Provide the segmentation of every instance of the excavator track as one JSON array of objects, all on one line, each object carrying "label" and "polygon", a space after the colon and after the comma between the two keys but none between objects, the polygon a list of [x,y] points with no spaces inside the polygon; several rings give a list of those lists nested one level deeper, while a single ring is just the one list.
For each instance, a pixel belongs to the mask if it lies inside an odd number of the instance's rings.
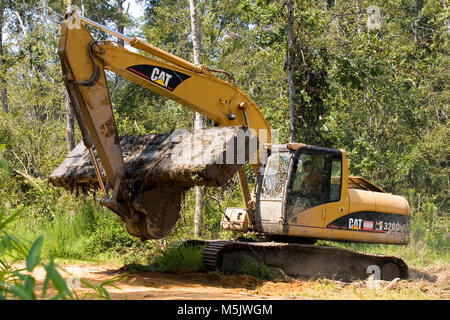
[{"label": "excavator track", "polygon": [[[215,240],[202,242],[206,247],[203,253],[203,260],[205,268],[209,271],[220,271],[226,274],[238,273],[247,259],[253,259],[275,268],[280,268],[289,276],[302,279],[319,278],[326,278],[343,281],[351,281],[365,279],[373,272],[383,280],[392,280],[396,278],[408,279],[408,267],[402,259],[391,256],[377,255],[360,253],[342,248],[304,244],[265,242],[248,242]],[[200,241],[192,242],[188,241],[184,244],[199,245]]]}]

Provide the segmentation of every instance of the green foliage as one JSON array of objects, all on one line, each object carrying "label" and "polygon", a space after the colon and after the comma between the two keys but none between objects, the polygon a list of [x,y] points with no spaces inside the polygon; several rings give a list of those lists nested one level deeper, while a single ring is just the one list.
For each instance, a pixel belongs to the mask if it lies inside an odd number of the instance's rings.
[{"label": "green foliage", "polygon": [[[0,168],[1,168],[7,172],[9,173],[9,169],[6,161],[0,158]],[[0,152],[7,146],[4,144],[0,144]]]},{"label": "green foliage", "polygon": [[71,214],[65,211],[57,211],[52,218],[35,222],[33,216],[23,216],[20,222],[13,226],[16,233],[26,239],[33,240],[42,233],[45,241],[42,250],[43,255],[46,259],[53,258],[82,259],[88,260],[109,259],[120,260],[126,262],[146,262],[154,249],[154,245],[150,242],[143,243],[139,240],[129,235],[126,231],[122,221],[110,211],[93,204],[92,199],[83,203],[72,203],[72,205],[81,207],[79,211]]},{"label": "green foliage", "polygon": [[117,289],[121,289],[115,283],[119,281],[123,280],[126,274],[119,274],[97,285],[92,284],[89,282],[85,280],[81,279],[81,283],[93,290],[94,293],[87,292],[83,296],[79,297],[75,291],[74,290],[75,299],[79,300],[83,300],[89,297],[93,297],[97,299],[111,300],[111,297],[108,291],[108,290],[104,287],[109,286],[113,287]]},{"label": "green foliage", "polygon": [[33,244],[28,255],[26,259],[26,267],[27,271],[31,272],[36,266],[39,263],[40,255],[43,243],[43,237],[41,236],[36,239],[36,240]]},{"label": "green foliage", "polygon": [[[19,212],[14,214],[7,214],[5,210],[1,209],[0,214],[0,300],[9,299],[35,300],[38,299],[73,299],[76,293],[71,291],[66,282],[59,273],[58,267],[54,262],[52,258],[48,264],[41,264],[41,255],[44,239],[41,235],[29,247],[27,242],[24,242],[17,237],[9,233],[10,224],[19,217]],[[83,280],[83,283],[95,291],[94,297],[110,299],[109,293],[104,287],[113,284],[121,278],[115,277],[95,286]],[[46,275],[40,297],[36,296],[36,280],[31,273],[39,266],[45,270]],[[56,293],[53,297],[48,295],[48,290],[50,283],[56,289]],[[26,260],[26,267],[23,269],[13,264],[21,260]]]}]

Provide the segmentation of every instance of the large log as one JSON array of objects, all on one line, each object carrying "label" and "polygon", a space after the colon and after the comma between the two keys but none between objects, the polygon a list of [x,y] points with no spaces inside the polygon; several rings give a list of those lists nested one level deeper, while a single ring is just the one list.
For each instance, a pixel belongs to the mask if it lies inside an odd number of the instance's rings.
[{"label": "large log", "polygon": [[[185,188],[189,188],[195,185],[220,186],[226,183],[248,159],[249,141],[251,146],[256,146],[256,137],[252,136],[250,140],[246,135],[249,131],[244,127],[214,127],[191,132],[186,130],[177,130],[170,134],[150,134],[142,136],[123,136],[120,141],[125,163],[125,181],[129,181],[142,192],[151,188],[160,187],[164,188],[173,186]],[[92,163],[87,150],[82,141],[67,156],[61,165],[53,171],[48,180],[56,186],[64,187],[69,190],[80,189],[85,192],[98,188],[98,183]],[[98,161],[104,182],[106,180],[105,173],[100,161]]]}]

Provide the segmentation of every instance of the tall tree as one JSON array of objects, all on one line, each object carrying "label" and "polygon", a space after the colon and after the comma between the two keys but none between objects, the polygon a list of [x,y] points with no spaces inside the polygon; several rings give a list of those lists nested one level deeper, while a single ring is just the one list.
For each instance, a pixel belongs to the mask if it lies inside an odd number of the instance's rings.
[{"label": "tall tree", "polygon": [[[125,27],[122,20],[123,20],[124,9],[123,4],[124,4],[124,0],[117,0],[117,11],[119,18],[118,16],[117,27],[117,31],[122,34],[124,34],[124,31]],[[122,45],[123,47],[124,43],[124,40],[122,39],[118,39],[118,43]]]},{"label": "tall tree", "polygon": [[294,78],[295,76],[294,60],[295,42],[294,27],[293,0],[287,0],[286,3],[288,17],[287,28],[287,64],[288,74],[289,96],[289,107],[290,129],[290,141],[293,142],[296,140],[297,134],[297,123],[295,115],[296,113],[296,98]]},{"label": "tall tree", "polygon": [[315,8],[308,3],[297,2],[295,7],[293,1],[289,0],[286,2],[287,12],[287,46],[286,67],[288,75],[290,129],[290,141],[300,141],[310,144],[328,146],[329,142],[324,136],[323,118],[326,114],[327,108],[325,100],[328,93],[328,83],[329,55],[327,46],[324,40],[328,41],[324,25],[326,20],[316,18],[319,14],[324,15],[323,11],[326,10],[326,4],[322,2],[317,3],[321,7]]},{"label": "tall tree", "polygon": [[[197,10],[194,0],[189,0],[192,39],[194,56],[194,63],[200,66],[201,62],[200,60],[201,48],[201,41],[200,34],[198,29]],[[202,232],[203,220],[203,212],[204,198],[205,188],[202,186],[197,186],[196,189],[195,214],[194,215],[194,234],[197,236],[201,236]],[[203,124],[204,120],[202,115],[199,113],[195,113],[195,117],[194,130],[200,130],[203,128]]]},{"label": "tall tree", "polygon": [[67,150],[68,152],[72,151],[75,147],[75,129],[74,112],[73,107],[72,105],[67,90],[65,93],[65,99],[66,121],[66,136]]},{"label": "tall tree", "polygon": [[[448,15],[447,15],[444,20],[445,25],[447,30],[447,35],[450,39],[450,16]],[[447,11],[447,9],[446,0],[441,0],[441,2],[445,12]]]}]

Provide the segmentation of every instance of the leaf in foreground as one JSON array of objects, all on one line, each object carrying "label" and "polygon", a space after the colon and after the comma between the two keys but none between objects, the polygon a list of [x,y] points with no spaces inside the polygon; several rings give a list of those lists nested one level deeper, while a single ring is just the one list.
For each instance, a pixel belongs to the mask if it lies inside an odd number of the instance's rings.
[{"label": "leaf in foreground", "polygon": [[39,262],[40,258],[40,255],[43,243],[43,237],[39,236],[33,244],[29,253],[26,260],[26,265],[27,271],[31,272]]}]

